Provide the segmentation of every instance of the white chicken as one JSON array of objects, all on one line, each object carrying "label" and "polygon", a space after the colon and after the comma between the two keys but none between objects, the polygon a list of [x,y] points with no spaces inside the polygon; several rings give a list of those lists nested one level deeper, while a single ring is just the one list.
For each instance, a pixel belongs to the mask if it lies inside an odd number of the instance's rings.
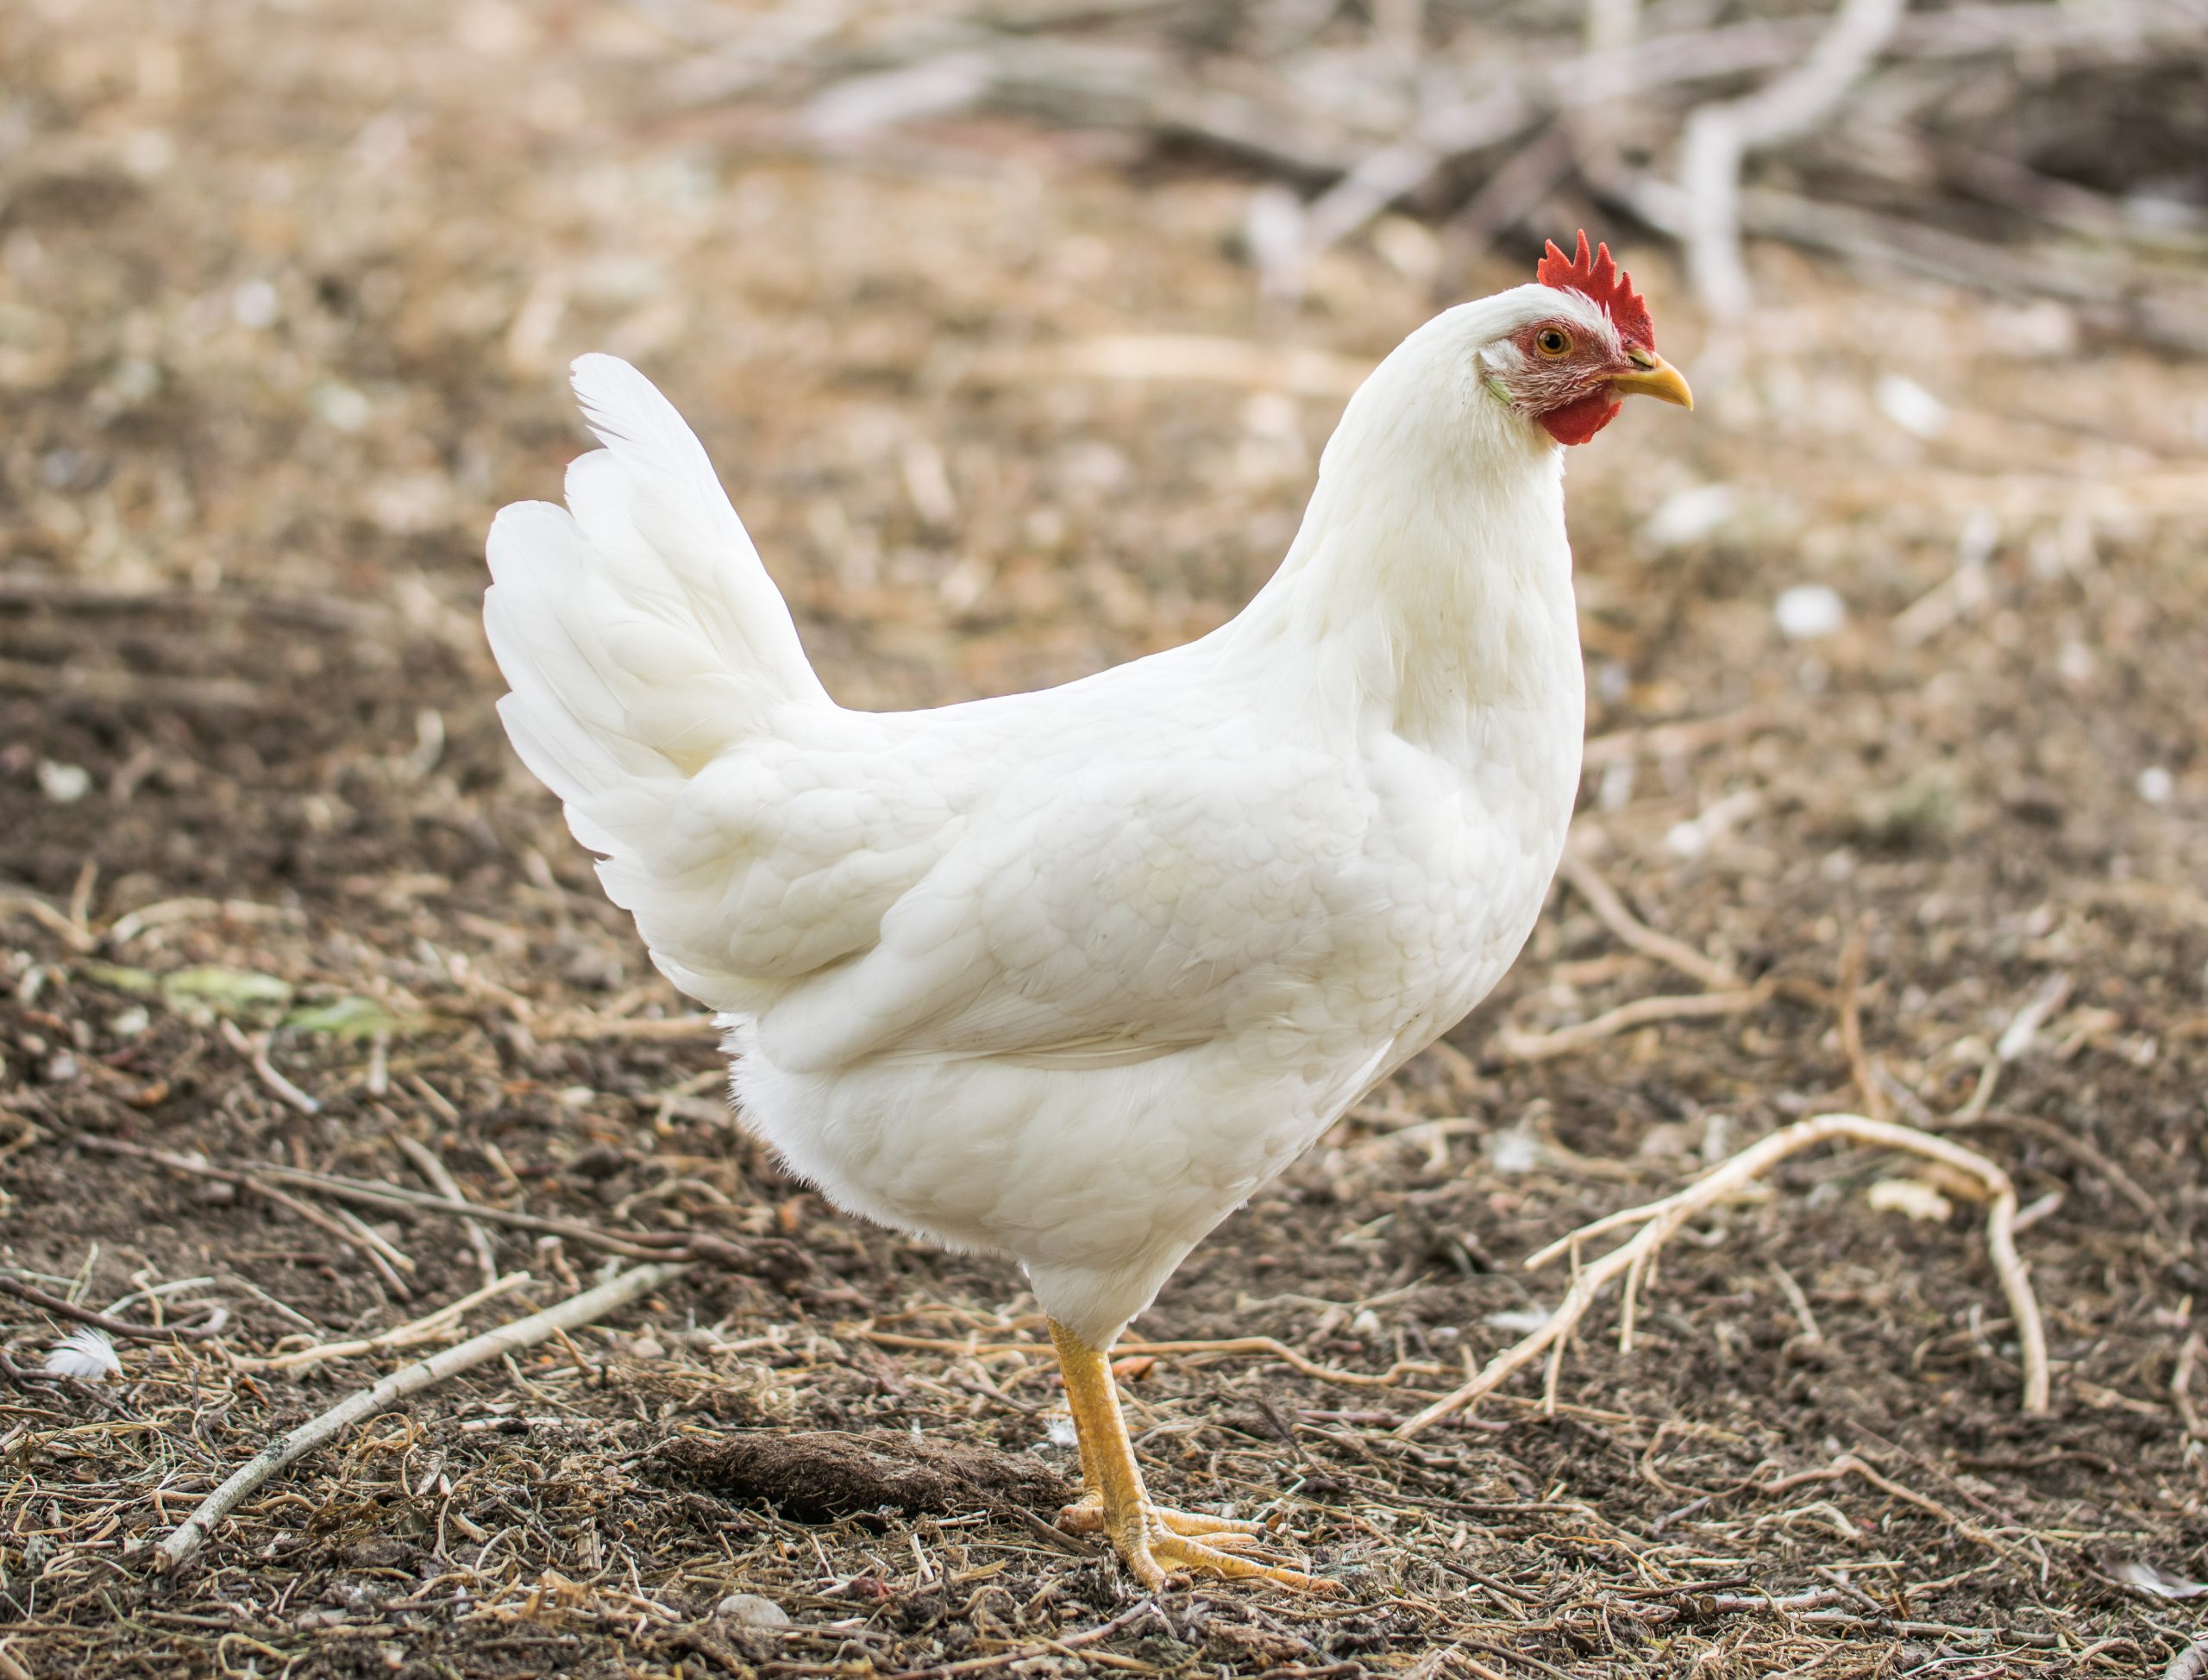
[{"label": "white chicken", "polygon": [[1327,447],[1302,528],[1278,572],[1232,623],[1196,642],[1051,690],[888,715],[837,706],[808,664],[789,615],[693,433],[642,374],[604,354],[575,363],[574,387],[604,448],[573,463],[566,500],[506,507],[489,534],[486,628],[511,692],[499,709],[521,758],[563,800],[570,826],[668,978],[723,1017],[743,1122],[841,1207],[945,1244],[1016,1256],[1050,1321],[1079,1439],[1086,1493],[1064,1521],[1105,1535],[1145,1587],[1180,1570],[1314,1585],[1312,1577],[1249,1555],[1252,1525],[1160,1508],[1148,1496],[1122,1421],[1106,1350],[1197,1243],[1381,1079],[1477,1005],[1520,951],[1559,861],[1578,780],[1584,700],[1558,445],[1591,438],[1634,392],[1691,406],[1684,379],[1655,354],[1646,308],[1603,249],[1590,260],[1584,233],[1572,259],[1550,246],[1537,282],[1451,309],[1408,337],[1356,392]]}]

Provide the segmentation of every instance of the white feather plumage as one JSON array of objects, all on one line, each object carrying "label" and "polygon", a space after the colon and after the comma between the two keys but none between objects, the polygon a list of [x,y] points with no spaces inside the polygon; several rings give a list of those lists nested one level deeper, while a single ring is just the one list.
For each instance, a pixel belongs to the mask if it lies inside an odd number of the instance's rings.
[{"label": "white feather plumage", "polygon": [[1445,1031],[1493,986],[1528,934],[1560,851],[1578,780],[1584,700],[1557,448],[1486,387],[1483,352],[1534,318],[1596,309],[1576,295],[1531,285],[1438,317],[1383,362],[1347,408],[1298,537],[1276,575],[1239,617],[1205,639],[1059,688],[918,712],[871,715],[836,707],[806,661],[789,616],[693,434],[640,373],[604,355],[577,363],[576,388],[605,446],[569,473],[568,509],[531,503],[505,509],[491,532],[486,627],[511,691],[499,708],[518,751],[553,789],[664,973],[727,1019],[745,1121],[843,1207],[944,1242],[1017,1255],[1051,1315],[1104,1345],[1211,1227],[1310,1142],[1370,1084]]}]

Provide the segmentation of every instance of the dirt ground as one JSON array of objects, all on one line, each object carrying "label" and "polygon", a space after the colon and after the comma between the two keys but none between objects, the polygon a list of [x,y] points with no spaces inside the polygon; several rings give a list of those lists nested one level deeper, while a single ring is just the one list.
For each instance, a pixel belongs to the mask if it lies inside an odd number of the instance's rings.
[{"label": "dirt ground", "polygon": [[[660,381],[706,440],[836,696],[856,706],[925,704],[1061,680],[1202,632],[1237,610],[1283,551],[1347,382],[1444,298],[1518,281],[1529,251],[1440,273],[1432,237],[1400,220],[1327,257],[1296,307],[1261,304],[1235,245],[1251,185],[1212,162],[987,122],[939,122],[860,156],[805,156],[756,112],[665,97],[680,46],[612,4],[19,0],[0,32],[0,1253],[11,1279],[141,1324],[226,1309],[214,1338],[123,1342],[117,1378],[0,1389],[0,1675],[1056,1674],[1961,1676],[2157,1673],[2199,1635],[2208,1545],[2200,1324],[2208,1031],[2207,389],[2199,365],[2079,334],[2067,317],[1758,253],[1766,307],[1747,323],[1700,322],[1660,251],[1625,243],[1702,411],[1632,412],[1571,464],[1593,738],[1578,847],[1637,918],[1700,955],[1698,979],[1564,887],[1504,987],[1206,1243],[1130,1334],[1154,1343],[1271,1342],[1135,1355],[1122,1368],[1147,1474],[1176,1503],[1276,1514],[1338,1597],[1201,1587],[1143,1599],[1100,1548],[1051,1526],[1073,1463],[1040,1320],[1008,1263],[941,1254],[836,1215],[732,1129],[711,1036],[660,979],[500,733],[475,614],[492,511],[556,489],[580,441],[561,370],[586,348],[625,354]],[[1840,1108],[1948,1129],[2015,1175],[2054,1368],[2052,1414],[2022,1414],[2017,1347],[1966,1188],[1900,1155],[1806,1154],[1672,1244],[1624,1352],[1598,1307],[1542,1408],[1539,1372],[1409,1442],[1390,1430],[1556,1304],[1565,1280],[1521,1258],[1788,1122]],[[279,1475],[172,1573],[152,1545],[270,1438],[436,1346],[573,1294],[656,1232],[724,1238],[722,1252],[602,1325],[453,1378]],[[439,1161],[470,1200],[572,1225],[557,1232],[367,1204],[306,1172],[434,1192]],[[34,1374],[65,1322],[0,1301],[11,1363]],[[1783,591],[1823,586],[1846,618],[1790,641],[1773,612]],[[496,1281],[497,1293],[399,1344],[298,1357],[410,1325]]]}]

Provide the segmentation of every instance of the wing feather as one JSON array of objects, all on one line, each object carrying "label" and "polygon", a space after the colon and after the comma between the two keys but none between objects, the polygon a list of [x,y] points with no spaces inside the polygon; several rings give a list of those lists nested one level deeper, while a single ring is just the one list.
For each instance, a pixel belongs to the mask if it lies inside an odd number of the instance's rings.
[{"label": "wing feather", "polygon": [[780,1068],[803,1072],[881,1058],[990,1057],[1045,1065],[1101,1066],[1174,1053],[1286,1009],[1325,971],[1340,927],[1369,925],[1385,889],[1359,862],[1370,803],[1341,785],[1340,761],[1278,746],[1249,754],[1107,756],[984,801],[935,867],[884,912],[874,948],[794,987],[760,1018],[760,1045]]}]

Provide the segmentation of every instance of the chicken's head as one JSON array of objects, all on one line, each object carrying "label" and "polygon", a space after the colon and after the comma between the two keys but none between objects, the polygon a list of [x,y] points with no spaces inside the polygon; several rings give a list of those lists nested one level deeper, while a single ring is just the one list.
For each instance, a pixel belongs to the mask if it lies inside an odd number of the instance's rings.
[{"label": "chicken's head", "polygon": [[1654,352],[1652,324],[1645,302],[1603,244],[1590,258],[1584,230],[1578,233],[1577,254],[1569,258],[1552,241],[1536,271],[1540,285],[1556,290],[1552,308],[1539,308],[1507,335],[1489,343],[1482,352],[1487,384],[1494,394],[1539,424],[1559,444],[1586,443],[1617,415],[1625,395],[1643,394],[1691,409],[1692,397],[1684,378]]}]

